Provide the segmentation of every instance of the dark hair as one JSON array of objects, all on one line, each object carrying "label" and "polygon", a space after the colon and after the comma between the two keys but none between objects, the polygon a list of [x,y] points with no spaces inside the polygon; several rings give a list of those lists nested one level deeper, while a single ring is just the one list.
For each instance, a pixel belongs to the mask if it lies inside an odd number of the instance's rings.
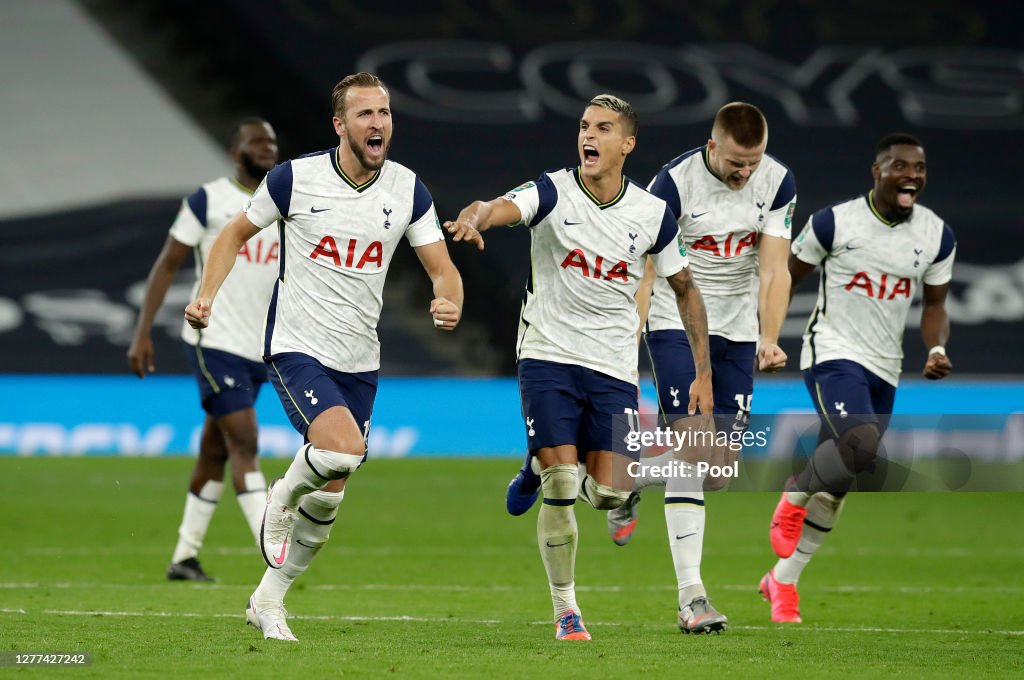
[{"label": "dark hair", "polygon": [[731,138],[739,146],[745,148],[757,147],[764,142],[767,134],[767,122],[762,112],[754,105],[744,102],[731,102],[720,108],[715,117],[713,125],[713,135],[715,130]]},{"label": "dark hair", "polygon": [[599,94],[594,97],[588,102],[588,106],[596,106],[616,112],[625,120],[625,131],[628,136],[636,136],[638,129],[638,118],[636,113],[628,101],[611,94]]},{"label": "dark hair", "polygon": [[251,116],[239,120],[233,130],[230,142],[230,148],[234,149],[242,142],[243,134],[243,128],[249,125],[270,125],[266,119],[256,116]]},{"label": "dark hair", "polygon": [[354,74],[348,75],[335,85],[332,92],[332,104],[334,115],[343,118],[345,111],[345,96],[348,90],[353,87],[381,87],[390,97],[390,93],[387,87],[380,78],[367,72],[360,72]]},{"label": "dark hair", "polygon": [[892,146],[899,145],[904,145],[915,146],[923,148],[923,145],[919,139],[914,136],[907,133],[891,133],[884,136],[877,144],[875,156],[876,158],[888,152]]}]

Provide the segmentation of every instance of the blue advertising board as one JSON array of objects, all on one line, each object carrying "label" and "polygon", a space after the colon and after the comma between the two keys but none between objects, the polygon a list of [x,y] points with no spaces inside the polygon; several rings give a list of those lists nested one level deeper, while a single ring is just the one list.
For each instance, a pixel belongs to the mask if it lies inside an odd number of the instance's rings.
[{"label": "blue advertising board", "polygon": [[[143,380],[119,376],[0,375],[0,455],[114,455],[135,456],[190,455],[196,451],[202,416],[192,378],[154,375]],[[516,380],[508,378],[381,378],[375,407],[369,443],[370,456],[450,456],[454,457],[519,456],[525,445]],[[942,383],[907,382],[898,389],[896,412],[910,414],[1005,414],[1024,409],[1024,383],[1013,381],[950,381]],[[290,458],[302,440],[288,422],[272,388],[264,387],[257,404],[262,454]],[[810,412],[810,403],[802,383],[794,378],[759,381],[753,412],[772,415]],[[641,413],[656,413],[655,393],[645,384],[641,402]]]}]

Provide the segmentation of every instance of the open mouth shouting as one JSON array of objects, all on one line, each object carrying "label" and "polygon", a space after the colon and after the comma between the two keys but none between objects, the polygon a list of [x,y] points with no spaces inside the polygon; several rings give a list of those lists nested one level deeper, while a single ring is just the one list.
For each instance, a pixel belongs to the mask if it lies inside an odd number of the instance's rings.
[{"label": "open mouth shouting", "polygon": [[921,187],[915,183],[910,182],[902,184],[897,188],[896,197],[896,202],[899,208],[904,211],[908,211],[913,208],[916,201],[916,197]]},{"label": "open mouth shouting", "polygon": [[368,155],[372,157],[378,157],[382,155],[384,151],[384,139],[382,134],[374,134],[369,137],[366,144]]},{"label": "open mouth shouting", "polygon": [[600,154],[596,147],[590,144],[584,144],[582,148],[582,163],[584,167],[595,167],[598,165]]}]

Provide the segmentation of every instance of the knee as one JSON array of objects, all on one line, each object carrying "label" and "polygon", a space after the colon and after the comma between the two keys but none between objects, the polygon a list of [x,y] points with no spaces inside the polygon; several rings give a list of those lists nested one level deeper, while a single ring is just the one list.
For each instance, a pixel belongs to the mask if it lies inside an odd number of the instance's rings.
[{"label": "knee", "polygon": [[312,444],[308,444],[300,451],[300,455],[304,456],[306,462],[316,475],[329,482],[345,479],[358,469],[362,463],[364,447],[359,447],[359,453],[349,453],[336,450],[330,450],[317,447]]},{"label": "knee", "polygon": [[596,482],[591,476],[587,474],[580,490],[580,496],[594,508],[600,510],[611,510],[622,506],[629,497],[630,492],[616,489]]},{"label": "knee", "polygon": [[544,499],[574,500],[578,492],[578,466],[574,463],[552,465],[542,470],[540,474]]},{"label": "knee", "polygon": [[702,487],[704,491],[713,492],[722,490],[728,485],[731,480],[731,478],[719,475],[720,476],[705,476],[702,481]]},{"label": "knee", "polygon": [[844,434],[839,443],[840,451],[851,460],[855,473],[872,466],[878,451],[881,436],[876,425],[872,423],[866,423],[855,427]]},{"label": "knee", "polygon": [[258,440],[256,432],[226,432],[225,435],[229,457],[236,460],[244,460],[248,461],[256,459],[258,455]]}]

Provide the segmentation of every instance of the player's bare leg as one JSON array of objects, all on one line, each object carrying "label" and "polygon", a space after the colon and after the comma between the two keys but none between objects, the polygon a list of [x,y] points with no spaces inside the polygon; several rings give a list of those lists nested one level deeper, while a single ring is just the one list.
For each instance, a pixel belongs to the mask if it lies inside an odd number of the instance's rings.
[{"label": "player's bare leg", "polygon": [[216,423],[222,433],[227,450],[233,486],[244,517],[255,540],[259,541],[259,532],[266,500],[266,482],[259,465],[258,456],[258,428],[255,409],[249,408],[233,412],[217,419]]},{"label": "player's bare leg", "polygon": [[208,415],[205,420],[200,440],[199,455],[190,480],[189,492],[186,498],[182,519],[179,529],[179,537],[166,576],[170,580],[212,581],[198,562],[198,553],[201,548],[211,520],[223,490],[223,482],[225,466],[228,457],[227,450],[223,437],[213,418]]}]

